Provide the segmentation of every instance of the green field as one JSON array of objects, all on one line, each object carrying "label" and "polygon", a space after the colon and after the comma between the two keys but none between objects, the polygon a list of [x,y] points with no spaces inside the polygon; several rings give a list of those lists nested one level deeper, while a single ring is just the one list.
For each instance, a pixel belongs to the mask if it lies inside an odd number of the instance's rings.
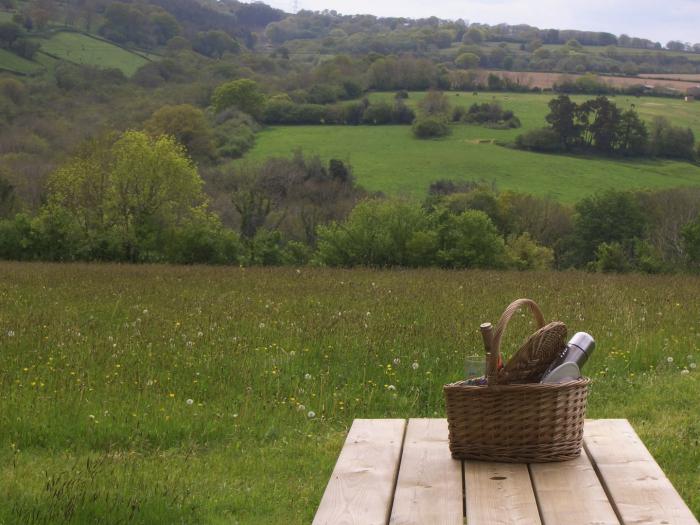
[{"label": "green field", "polygon": [[35,62],[23,58],[4,49],[0,49],[0,70],[6,70],[22,74],[32,74],[42,70],[42,66]]},{"label": "green field", "polygon": [[86,64],[106,68],[115,68],[120,69],[128,76],[132,75],[135,71],[148,62],[146,58],[136,53],[121,48],[108,42],[79,33],[71,32],[57,32],[49,39],[36,39],[41,45],[41,50],[68,61],[79,64]]},{"label": "green field", "polygon": [[[566,321],[570,332],[586,330],[595,336],[599,345],[585,369],[593,379],[588,416],[628,418],[696,515],[700,517],[700,420],[700,369],[699,277],[684,276],[611,276],[573,272],[547,273],[286,269],[95,265],[0,264],[0,488],[0,523],[44,524],[69,523],[174,523],[309,524],[352,420],[358,417],[443,417],[442,384],[461,378],[464,354],[480,349],[479,322],[496,320],[510,299],[529,295],[541,304],[546,318]],[[506,353],[534,327],[526,315],[516,317],[506,336]]]},{"label": "green field", "polygon": [[[505,108],[512,109],[521,120],[524,127],[517,130],[494,130],[480,126],[454,125],[452,135],[444,139],[424,141],[413,139],[409,126],[279,126],[266,129],[258,135],[256,146],[244,159],[259,161],[270,156],[286,156],[299,147],[307,154],[317,154],[326,159],[337,158],[349,161],[360,184],[369,190],[420,198],[424,196],[430,183],[438,179],[475,180],[493,183],[500,189],[523,191],[543,196],[551,196],[564,202],[573,202],[600,189],[662,188],[700,185],[700,167],[686,162],[658,160],[624,160],[592,157],[539,154],[501,147],[491,141],[512,142],[522,131],[544,126],[550,95],[526,94],[448,93],[453,105],[469,105],[474,102],[499,101]],[[700,138],[700,104],[689,104],[676,99],[621,97],[614,97],[615,103],[624,108],[634,104],[642,117],[648,120],[661,115],[669,117],[675,124],[691,127]],[[392,99],[392,93],[372,94],[371,99]],[[409,103],[414,104],[424,94],[411,92]],[[572,97],[579,102],[587,97]]]}]

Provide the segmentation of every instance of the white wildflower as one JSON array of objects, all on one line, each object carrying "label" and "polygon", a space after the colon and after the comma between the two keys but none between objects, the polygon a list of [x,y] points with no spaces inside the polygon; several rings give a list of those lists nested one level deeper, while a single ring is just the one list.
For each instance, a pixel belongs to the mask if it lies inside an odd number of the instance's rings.
[{"label": "white wildflower", "polygon": [[312,377],[310,373],[306,373],[304,377],[306,381],[307,380],[310,380]]},{"label": "white wildflower", "polygon": [[13,330],[9,330],[7,333],[8,338],[9,337],[13,337],[15,336],[15,332]]},{"label": "white wildflower", "polygon": [[301,404],[297,406],[297,410],[300,411],[304,411],[306,409],[305,405]]},{"label": "white wildflower", "polygon": [[667,356],[667,361],[670,365],[671,362],[672,364],[674,360],[673,357],[669,356],[668,358]]},{"label": "white wildflower", "polygon": [[308,417],[308,418],[312,419],[316,417],[316,413],[313,411],[309,411],[307,415]]},{"label": "white wildflower", "polygon": [[413,370],[417,370],[419,368],[419,364],[417,362],[413,362],[412,366]]},{"label": "white wildflower", "polygon": [[388,384],[387,389],[391,391],[395,391],[396,389],[397,388],[393,385],[389,385]]},{"label": "white wildflower", "polygon": [[690,363],[689,366],[691,369],[695,369],[697,368],[697,364],[693,362],[694,363]]},{"label": "white wildflower", "polygon": [[393,364],[395,365],[399,365],[400,363],[400,358],[397,357],[393,359]]},{"label": "white wildflower", "polygon": [[186,402],[186,404],[192,406],[194,402],[193,399],[187,399]]},{"label": "white wildflower", "polygon": [[690,373],[691,372],[687,369],[683,369],[681,372],[682,375],[685,375]]}]

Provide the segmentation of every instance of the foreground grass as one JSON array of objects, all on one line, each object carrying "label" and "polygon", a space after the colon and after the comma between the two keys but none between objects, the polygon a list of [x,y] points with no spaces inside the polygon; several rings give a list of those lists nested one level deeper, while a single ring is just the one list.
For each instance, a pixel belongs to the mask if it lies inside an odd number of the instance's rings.
[{"label": "foreground grass", "polygon": [[[698,277],[603,276],[580,273],[527,273],[294,269],[253,269],[152,266],[0,264],[0,494],[0,523],[92,523],[107,519],[113,523],[309,523],[317,506],[350,423],[354,417],[443,417],[442,384],[460,378],[464,353],[481,348],[477,326],[483,320],[495,320],[510,299],[528,295],[542,304],[546,317],[564,320],[571,331],[588,330],[598,339],[598,349],[586,369],[594,379],[590,400],[590,417],[628,417],[696,515],[700,515],[700,424],[696,416],[700,400],[700,371],[690,365],[700,358]],[[532,327],[528,316],[518,317],[506,337],[508,352]]]}]

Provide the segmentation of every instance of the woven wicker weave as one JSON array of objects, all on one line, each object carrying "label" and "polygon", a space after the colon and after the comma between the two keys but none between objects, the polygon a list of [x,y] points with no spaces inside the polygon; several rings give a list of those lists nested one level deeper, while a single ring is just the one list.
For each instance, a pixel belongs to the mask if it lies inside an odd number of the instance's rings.
[{"label": "woven wicker weave", "polygon": [[[492,373],[487,386],[474,386],[459,382],[444,386],[448,424],[450,450],[454,458],[509,462],[546,462],[570,460],[580,455],[582,440],[589,380],[584,378],[560,384],[496,384],[496,378]],[[529,305],[541,327],[544,323],[540,310],[534,302],[521,299],[511,304],[502,317],[495,331],[490,359],[492,364],[498,360],[501,336],[513,312],[523,305]]]}]

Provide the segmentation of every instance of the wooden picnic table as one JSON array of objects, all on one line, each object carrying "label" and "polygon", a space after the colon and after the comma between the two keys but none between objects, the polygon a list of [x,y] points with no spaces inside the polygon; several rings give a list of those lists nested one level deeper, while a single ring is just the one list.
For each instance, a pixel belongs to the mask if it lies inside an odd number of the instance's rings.
[{"label": "wooden picnic table", "polygon": [[516,464],[453,460],[449,452],[447,422],[442,419],[355,419],[312,524],[405,525],[413,524],[526,525],[699,525],[696,519],[641,441],[626,419],[587,420],[584,429],[584,449],[578,459],[561,463]]}]

